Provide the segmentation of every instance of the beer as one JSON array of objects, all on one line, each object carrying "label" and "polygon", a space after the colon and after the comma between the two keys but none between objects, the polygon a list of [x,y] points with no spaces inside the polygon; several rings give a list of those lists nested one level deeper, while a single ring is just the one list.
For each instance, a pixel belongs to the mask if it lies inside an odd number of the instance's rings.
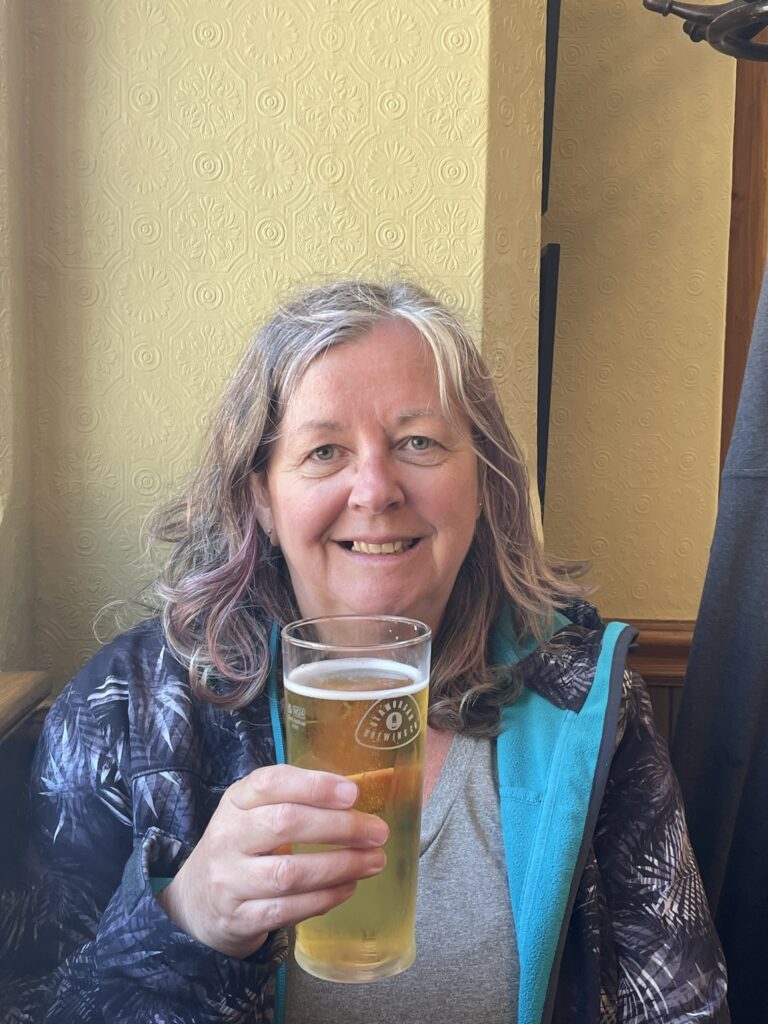
[{"label": "beer", "polygon": [[[370,981],[405,970],[415,959],[414,929],[424,747],[427,713],[427,677],[416,668],[382,658],[342,658],[293,668],[284,682],[286,731],[289,761],[296,766],[344,774],[357,783],[360,793],[356,808],[382,817],[389,824],[390,836],[386,845],[387,865],[379,875],[359,881],[352,897],[323,916],[308,919],[297,926],[295,956],[300,965],[315,976],[338,981]],[[296,853],[321,848],[296,846]]]}]

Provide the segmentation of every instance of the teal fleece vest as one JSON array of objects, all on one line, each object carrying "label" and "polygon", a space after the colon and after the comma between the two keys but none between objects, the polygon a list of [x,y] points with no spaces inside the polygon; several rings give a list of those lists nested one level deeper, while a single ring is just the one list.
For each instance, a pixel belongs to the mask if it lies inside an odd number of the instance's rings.
[{"label": "teal fleece vest", "polygon": [[[614,622],[604,632],[591,688],[579,712],[559,708],[527,688],[503,713],[497,751],[501,821],[511,901],[517,937],[520,972],[518,1024],[543,1024],[550,1019],[565,932],[597,816],[614,748],[625,656],[635,631],[625,624]],[[499,618],[490,644],[494,664],[516,664],[538,647],[535,640],[523,645],[516,640],[509,609]],[[278,628],[274,623],[271,640],[272,666],[269,689],[271,717],[277,763],[285,762],[276,675]],[[274,1013],[275,1024],[284,1024],[286,965],[278,971]],[[550,636],[570,623],[566,617],[556,613]]]},{"label": "teal fleece vest", "polygon": [[[520,965],[518,1024],[541,1024],[551,1017],[562,947],[584,861],[594,829],[614,749],[626,651],[635,631],[622,623],[613,622],[604,631],[591,688],[579,712],[559,708],[528,688],[502,714],[503,731],[496,742],[503,838]],[[494,638],[493,654],[495,663],[515,663],[534,648],[519,649],[502,620]],[[560,616],[553,633],[568,623]]]}]

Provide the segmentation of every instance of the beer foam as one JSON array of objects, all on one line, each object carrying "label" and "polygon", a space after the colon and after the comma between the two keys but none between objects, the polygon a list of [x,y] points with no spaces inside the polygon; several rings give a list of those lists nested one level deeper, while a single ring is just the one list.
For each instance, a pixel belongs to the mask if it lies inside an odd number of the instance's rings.
[{"label": "beer foam", "polygon": [[[414,694],[428,685],[428,678],[421,675],[417,668],[386,659],[370,658],[348,658],[313,663],[295,668],[284,680],[285,690],[298,695],[317,699],[355,701],[378,700],[389,696]],[[331,689],[322,681],[336,679],[341,676],[351,676],[358,681],[371,682],[366,688]],[[411,680],[403,685],[376,687],[376,680]]]}]

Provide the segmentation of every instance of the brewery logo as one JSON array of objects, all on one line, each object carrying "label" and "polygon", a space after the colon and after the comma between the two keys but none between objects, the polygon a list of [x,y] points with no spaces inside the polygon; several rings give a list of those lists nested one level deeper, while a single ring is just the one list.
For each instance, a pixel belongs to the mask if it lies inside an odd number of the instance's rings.
[{"label": "brewery logo", "polygon": [[407,745],[418,736],[421,730],[421,719],[418,704],[411,695],[400,695],[380,699],[371,705],[357,727],[355,735],[356,742],[360,745],[372,749],[396,749]]},{"label": "brewery logo", "polygon": [[306,710],[302,705],[286,702],[286,720],[289,727],[293,730],[303,730],[306,726]]}]

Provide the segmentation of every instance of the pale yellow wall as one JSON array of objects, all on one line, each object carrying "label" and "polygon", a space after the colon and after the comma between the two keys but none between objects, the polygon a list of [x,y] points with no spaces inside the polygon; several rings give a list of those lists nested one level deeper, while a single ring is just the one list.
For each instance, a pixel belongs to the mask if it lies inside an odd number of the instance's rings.
[{"label": "pale yellow wall", "polygon": [[0,669],[34,667],[33,606],[35,575],[32,524],[32,484],[29,397],[30,386],[25,309],[25,258],[23,204],[23,123],[17,98],[23,94],[23,11],[18,0],[0,0]]},{"label": "pale yellow wall", "polygon": [[716,513],[735,62],[687,39],[678,23],[647,13],[638,1],[570,0],[563,5],[551,202],[543,227],[545,238],[563,244],[545,529],[547,540],[560,554],[591,559],[598,603],[607,615],[646,618],[695,618]]},{"label": "pale yellow wall", "polygon": [[[61,682],[96,648],[90,621],[104,602],[132,596],[149,577],[138,543],[143,517],[189,472],[212,401],[255,322],[287,286],[317,273],[399,271],[419,279],[468,312],[501,383],[510,420],[533,456],[544,6],[531,0],[511,8],[498,0],[411,0],[392,5],[336,0],[221,4],[128,0],[107,6],[98,0],[19,0],[6,8],[26,17],[27,148],[3,158],[22,194],[9,237],[26,272],[4,276],[2,358],[13,363],[0,421],[10,440],[1,459],[0,568],[16,590],[0,599],[6,652],[31,651]],[[715,508],[733,63],[689,43],[671,24],[629,4],[567,1],[564,7],[549,237],[564,244],[546,524],[547,541],[562,555],[591,557],[607,614],[688,617],[695,609]],[[31,503],[37,509],[35,544],[26,524]],[[35,635],[27,610],[35,597]]]},{"label": "pale yellow wall", "polygon": [[[405,271],[467,311],[507,383],[513,421],[529,443],[534,439],[535,396],[505,366],[523,367],[530,382],[535,357],[543,19],[541,3],[525,3],[513,13],[497,0],[410,0],[388,4],[347,0],[283,0],[279,3],[68,0],[28,0],[30,327],[35,358],[37,503],[37,650],[60,684],[95,648],[90,621],[105,601],[132,596],[148,575],[138,553],[141,520],[189,470],[214,397],[254,324],[288,285],[317,273]],[[490,49],[491,25],[495,38],[511,42],[504,55]]]},{"label": "pale yellow wall", "polygon": [[541,190],[542,126],[544,99],[544,47],[546,28],[546,3],[534,2],[512,4],[502,0],[491,5],[488,64],[489,89],[487,135],[482,332],[482,350],[497,380],[509,422],[529,457],[532,472],[532,494],[537,515],[539,511],[535,482],[539,269],[541,238]]}]

